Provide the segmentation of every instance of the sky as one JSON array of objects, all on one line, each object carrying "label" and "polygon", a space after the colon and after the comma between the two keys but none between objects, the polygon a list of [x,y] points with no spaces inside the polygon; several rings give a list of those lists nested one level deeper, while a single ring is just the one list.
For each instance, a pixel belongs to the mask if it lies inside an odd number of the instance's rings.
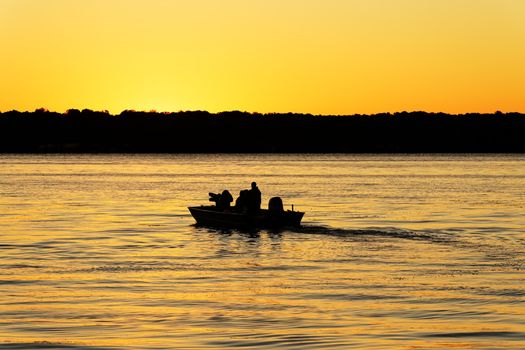
[{"label": "sky", "polygon": [[291,112],[321,114],[343,114],[418,111],[457,113],[474,112],[525,112],[525,0],[515,0],[0,0],[0,111],[46,109],[62,112],[70,108],[102,110],[118,113],[125,109],[168,111],[188,110],[270,112]]}]

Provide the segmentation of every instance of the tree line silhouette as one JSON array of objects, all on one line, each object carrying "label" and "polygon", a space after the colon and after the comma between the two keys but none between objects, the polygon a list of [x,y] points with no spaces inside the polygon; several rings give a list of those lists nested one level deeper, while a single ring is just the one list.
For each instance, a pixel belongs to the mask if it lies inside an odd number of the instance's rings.
[{"label": "tree line silhouette", "polygon": [[99,111],[70,109],[64,114],[38,109],[33,112],[12,111],[0,113],[0,152],[5,153],[250,153],[254,152],[269,153],[399,153],[521,153],[525,152],[525,115],[518,113],[471,114],[455,115],[440,113],[414,112],[385,113],[372,115],[331,116],[319,116],[308,114],[265,114],[234,111],[213,114],[205,111],[183,111],[171,113],[147,112],[127,110],[117,115],[112,115],[106,111]]}]

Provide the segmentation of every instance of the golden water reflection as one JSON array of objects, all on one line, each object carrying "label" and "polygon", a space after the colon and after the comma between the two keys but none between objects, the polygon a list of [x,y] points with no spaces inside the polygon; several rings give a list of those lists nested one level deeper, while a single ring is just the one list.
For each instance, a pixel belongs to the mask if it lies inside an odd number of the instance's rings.
[{"label": "golden water reflection", "polygon": [[[0,247],[2,254],[0,274],[0,344],[25,345],[36,348],[54,344],[75,348],[113,347],[122,348],[217,348],[240,347],[267,348],[368,348],[397,349],[438,348],[522,348],[525,338],[523,273],[525,245],[524,217],[525,158],[518,156],[286,156],[235,155],[227,156],[0,156]],[[247,186],[252,179],[258,182],[266,199],[276,194],[308,213],[300,230],[240,232],[195,227],[185,206],[207,202],[207,192],[228,188],[234,191]]]}]

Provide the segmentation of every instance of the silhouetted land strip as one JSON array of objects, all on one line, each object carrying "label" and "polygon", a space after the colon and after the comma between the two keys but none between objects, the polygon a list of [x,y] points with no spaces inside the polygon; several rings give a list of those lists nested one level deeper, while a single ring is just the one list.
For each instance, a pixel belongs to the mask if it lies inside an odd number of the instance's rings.
[{"label": "silhouetted land strip", "polygon": [[13,111],[0,113],[0,152],[5,153],[121,153],[230,153],[244,152],[323,153],[327,152],[358,153],[390,153],[394,152],[411,153],[438,153],[485,152],[525,153],[525,115],[517,113],[476,114],[454,115],[421,112],[368,115],[336,116],[317,116],[301,114],[263,114],[239,112],[224,112],[216,114],[200,111],[169,113],[125,111],[118,115],[88,110],[69,110],[65,115],[40,109],[33,112],[21,112]]}]

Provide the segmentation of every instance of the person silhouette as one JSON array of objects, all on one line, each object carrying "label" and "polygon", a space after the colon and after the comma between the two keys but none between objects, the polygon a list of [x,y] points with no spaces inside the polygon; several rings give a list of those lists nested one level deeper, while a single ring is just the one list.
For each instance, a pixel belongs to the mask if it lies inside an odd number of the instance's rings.
[{"label": "person silhouette", "polygon": [[250,196],[250,211],[256,211],[260,210],[261,206],[261,199],[262,195],[261,192],[257,186],[256,182],[252,182],[251,185],[251,189],[249,190]]},{"label": "person silhouette", "polygon": [[218,194],[212,193],[210,191],[209,196],[210,196],[209,201],[214,202],[215,202],[216,206],[219,210],[225,210],[230,208],[231,204],[232,201],[233,203],[233,198],[229,191],[228,190],[224,190],[223,192]]},{"label": "person silhouette", "polygon": [[231,194],[228,190],[224,190],[220,196],[218,201],[217,206],[223,210],[228,209],[230,208],[231,204],[232,201],[233,203],[233,198]]},{"label": "person silhouette", "polygon": [[245,212],[248,210],[250,197],[249,190],[241,190],[237,199],[235,203],[235,209],[240,212]]}]

